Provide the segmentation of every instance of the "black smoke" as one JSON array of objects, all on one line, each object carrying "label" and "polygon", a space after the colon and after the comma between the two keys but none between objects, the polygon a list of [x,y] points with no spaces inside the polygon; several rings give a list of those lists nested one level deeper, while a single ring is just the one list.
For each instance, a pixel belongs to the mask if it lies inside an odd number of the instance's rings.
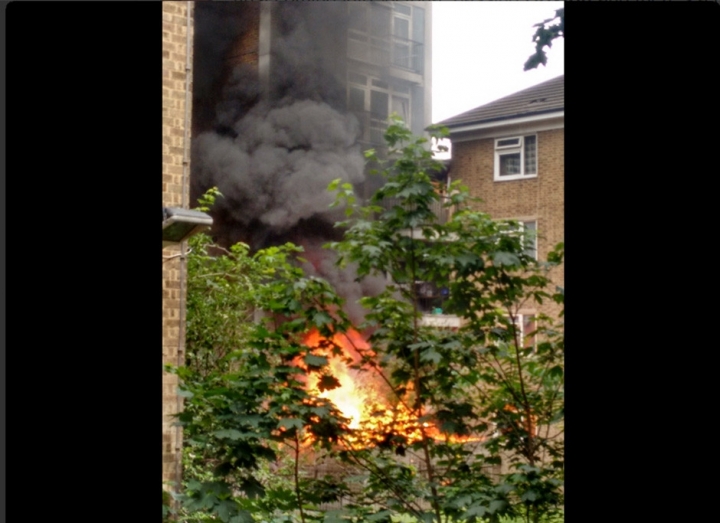
[{"label": "black smoke", "polygon": [[[326,241],[338,238],[339,231],[332,225],[344,216],[329,206],[335,197],[326,190],[329,183],[338,178],[357,186],[365,181],[364,157],[358,139],[361,131],[357,119],[346,110],[346,41],[347,19],[345,2],[197,2],[195,16],[193,138],[191,165],[192,197],[196,198],[211,186],[217,186],[223,195],[218,201],[213,232],[219,243],[227,245],[242,240],[255,249],[290,241],[304,246],[311,262],[306,267],[310,272],[326,277],[350,303],[381,288],[382,280],[361,284],[355,281],[354,271],[342,272],[335,267],[332,254],[319,248]],[[272,17],[268,81],[264,83],[258,63],[232,60],[239,47],[252,50],[257,37],[260,9],[271,10]]]}]

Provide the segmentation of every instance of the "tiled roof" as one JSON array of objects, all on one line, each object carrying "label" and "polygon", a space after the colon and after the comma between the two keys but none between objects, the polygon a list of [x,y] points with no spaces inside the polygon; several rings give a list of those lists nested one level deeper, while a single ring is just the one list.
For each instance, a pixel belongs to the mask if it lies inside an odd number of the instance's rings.
[{"label": "tiled roof", "polygon": [[439,123],[450,128],[479,123],[504,120],[519,117],[559,111],[564,109],[564,74],[552,79],[455,116],[445,120]]}]

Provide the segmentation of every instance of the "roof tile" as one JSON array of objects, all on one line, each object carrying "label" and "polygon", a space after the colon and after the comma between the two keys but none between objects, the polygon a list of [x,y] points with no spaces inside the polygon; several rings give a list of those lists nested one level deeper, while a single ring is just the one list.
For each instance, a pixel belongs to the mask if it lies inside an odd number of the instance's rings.
[{"label": "roof tile", "polygon": [[555,78],[507,96],[447,119],[439,123],[450,128],[466,125],[493,121],[558,111],[564,109],[564,74]]}]

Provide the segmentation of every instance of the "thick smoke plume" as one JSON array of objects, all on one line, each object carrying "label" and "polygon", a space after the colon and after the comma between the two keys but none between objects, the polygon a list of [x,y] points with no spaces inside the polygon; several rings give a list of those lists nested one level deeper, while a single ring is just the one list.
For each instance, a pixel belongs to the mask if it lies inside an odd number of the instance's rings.
[{"label": "thick smoke plume", "polygon": [[224,196],[223,205],[232,219],[240,226],[247,226],[254,222],[274,232],[287,232],[302,220],[317,217],[332,221],[336,216],[328,210],[333,197],[327,190],[328,184],[337,177],[355,184],[363,181],[364,161],[356,141],[358,131],[356,119],[339,113],[326,104],[305,100],[294,102],[286,106],[269,109],[264,103],[256,107],[232,127],[237,135],[235,138],[211,132],[202,133],[195,141],[194,173],[208,185],[218,187]]},{"label": "thick smoke plume", "polygon": [[280,2],[272,4],[272,33],[269,81],[262,83],[257,60],[243,58],[258,52],[258,31],[261,7],[258,2],[197,2],[195,35],[192,179],[192,194],[195,198],[212,186],[217,186],[224,197],[218,200],[213,233],[220,243],[247,242],[255,249],[290,240],[305,247],[309,272],[327,278],[350,303],[350,313],[357,319],[362,313],[352,305],[361,296],[377,292],[382,286],[382,280],[357,283],[353,271],[340,272],[333,262],[333,255],[319,248],[326,240],[337,239],[338,232],[332,225],[343,216],[329,207],[334,197],[326,188],[336,178],[358,185],[364,181],[364,160],[359,142],[360,130],[357,119],[345,110],[346,53],[341,43],[346,37],[347,20],[344,2]]}]

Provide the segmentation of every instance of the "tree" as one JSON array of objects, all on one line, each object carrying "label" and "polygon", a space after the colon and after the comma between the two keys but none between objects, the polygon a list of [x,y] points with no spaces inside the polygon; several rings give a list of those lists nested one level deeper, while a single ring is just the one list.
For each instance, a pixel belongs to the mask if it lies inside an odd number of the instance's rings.
[{"label": "tree", "polygon": [[[292,245],[268,248],[251,255],[247,245],[237,244],[228,251],[215,246],[207,235],[198,235],[190,240],[192,250],[188,262],[186,365],[175,369],[182,381],[180,394],[185,397],[185,408],[177,417],[184,429],[184,480],[179,498],[182,503],[180,516],[183,521],[220,521],[237,523],[254,521],[252,514],[286,513],[316,500],[311,491],[320,491],[324,484],[305,480],[298,475],[302,438],[312,438],[315,446],[329,446],[342,430],[342,416],[328,401],[311,395],[306,389],[301,375],[321,368],[327,360],[303,344],[303,334],[311,324],[325,335],[331,335],[332,329],[346,328],[347,322],[342,312],[329,313],[340,306],[339,300],[326,281],[306,277],[291,261],[300,249]],[[294,448],[293,470],[288,478],[274,479],[287,460],[278,452]],[[263,318],[256,317],[261,310],[267,315]]]},{"label": "tree", "polygon": [[546,66],[547,58],[545,47],[551,48],[553,40],[559,37],[564,37],[564,7],[555,11],[555,16],[535,25],[538,28],[533,37],[533,41],[536,46],[536,52],[528,58],[524,66],[525,71],[536,68],[541,64]]},{"label": "tree", "polygon": [[[180,417],[188,447],[188,465],[183,500],[187,517],[232,522],[253,521],[395,521],[401,516],[419,521],[500,521],[501,517],[539,522],[559,513],[562,507],[563,449],[563,344],[561,327],[550,316],[538,315],[535,331],[521,335],[517,310],[527,303],[562,303],[564,296],[553,287],[546,271],[562,261],[562,245],[542,264],[527,254],[528,241],[513,223],[499,222],[473,209],[467,189],[454,182],[447,198],[435,191],[431,174],[441,168],[427,149],[426,139],[413,137],[405,125],[396,118],[386,132],[390,161],[384,164],[369,150],[367,159],[382,166],[386,181],[365,207],[358,204],[351,185],[331,184],[347,212],[344,240],[328,245],[338,253],[340,264],[355,264],[359,279],[376,274],[388,275],[391,282],[383,292],[360,300],[367,311],[365,324],[354,326],[368,337],[369,346],[356,342],[350,352],[340,339],[352,340],[352,326],[342,309],[343,303],[326,281],[304,275],[291,259],[300,249],[290,245],[265,250],[252,255],[241,245],[218,257],[209,256],[206,238],[196,238],[188,269],[188,366],[178,370],[188,402]],[[355,424],[323,393],[340,388],[338,359],[381,391],[366,406],[366,416]],[[440,329],[422,324],[416,281],[449,287],[448,306],[463,322],[457,330]],[[440,224],[433,209],[439,205],[454,209],[450,220]],[[447,136],[447,129],[430,127],[432,138]],[[252,314],[259,322],[241,322]],[[320,462],[330,474],[318,474]]]}]

